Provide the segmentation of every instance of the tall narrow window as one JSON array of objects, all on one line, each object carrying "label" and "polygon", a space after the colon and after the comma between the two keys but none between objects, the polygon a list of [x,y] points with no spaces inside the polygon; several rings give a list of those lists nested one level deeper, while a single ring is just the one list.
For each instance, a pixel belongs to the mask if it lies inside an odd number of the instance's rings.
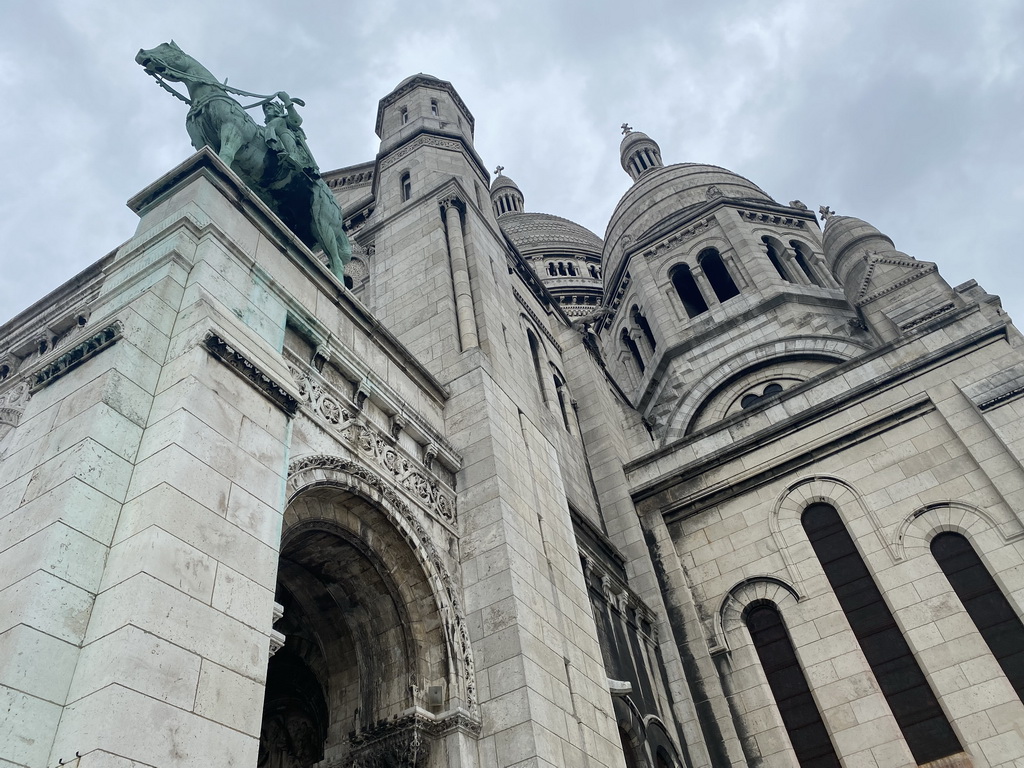
[{"label": "tall narrow window", "polygon": [[400,113],[401,123],[404,125],[408,123],[409,118],[408,109],[405,107],[400,107]]},{"label": "tall narrow window", "polygon": [[776,270],[780,277],[789,282],[792,282],[785,269],[782,263],[781,256],[781,248],[770,238],[765,235],[762,239],[768,258]]},{"label": "tall narrow window", "polygon": [[709,248],[700,253],[697,260],[716,295],[719,301],[723,302],[739,294],[739,291],[728,271],[717,249]]},{"label": "tall narrow window", "polygon": [[401,197],[402,201],[407,201],[411,199],[411,177],[409,172],[406,172],[401,175],[400,179]]},{"label": "tall narrow window", "polygon": [[547,399],[543,382],[539,350],[539,342],[537,338],[531,330],[527,329],[527,336],[535,372],[536,379],[538,388],[540,391],[542,401],[546,402]]},{"label": "tall narrow window", "polygon": [[430,102],[431,114],[435,117],[439,116],[438,101],[433,99]]},{"label": "tall narrow window", "polygon": [[794,256],[795,260],[810,282],[814,285],[820,286],[821,283],[812,269],[810,265],[810,254],[806,247],[797,241],[790,241],[790,245],[794,250]]},{"label": "tall narrow window", "polygon": [[570,423],[568,413],[569,404],[567,402],[568,398],[564,381],[558,373],[554,371],[553,376],[553,380],[565,429],[570,432]]},{"label": "tall narrow window", "polygon": [[960,752],[962,748],[909,647],[858,552],[838,513],[832,506],[818,503],[808,506],[800,519],[805,531],[912,754],[920,765]]},{"label": "tall narrow window", "polygon": [[759,603],[746,610],[745,620],[757,653],[790,740],[800,765],[818,768],[839,768],[840,764],[797,658],[790,638],[777,609],[773,604]]},{"label": "tall narrow window", "polygon": [[652,352],[656,349],[656,342],[651,328],[645,316],[640,311],[637,305],[633,305],[631,309],[631,319],[643,334]]},{"label": "tall narrow window", "polygon": [[953,532],[942,532],[932,539],[931,550],[939,565],[1017,694],[1024,702],[1024,625],[965,537]]},{"label": "tall narrow window", "polygon": [[673,268],[670,274],[673,285],[688,316],[692,318],[708,310],[708,306],[692,274],[689,265],[681,264]]},{"label": "tall narrow window", "polygon": [[645,368],[644,362],[639,350],[634,340],[631,338],[627,329],[623,327],[620,338],[623,345],[630,353],[641,374],[644,372]]}]

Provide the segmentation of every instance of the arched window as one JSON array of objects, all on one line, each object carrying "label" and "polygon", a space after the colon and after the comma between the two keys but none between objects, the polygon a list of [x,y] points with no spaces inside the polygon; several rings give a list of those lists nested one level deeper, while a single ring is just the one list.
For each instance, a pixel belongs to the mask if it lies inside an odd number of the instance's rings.
[{"label": "arched window", "polygon": [[438,102],[434,99],[431,99],[430,104],[431,112],[432,116],[436,117],[439,116]]},{"label": "arched window", "polygon": [[697,259],[719,301],[723,302],[739,294],[739,290],[730,275],[718,251],[713,248],[703,250]]},{"label": "arched window", "polygon": [[790,241],[790,245],[794,251],[794,256],[795,260],[810,282],[814,285],[820,286],[821,283],[809,265],[811,256],[807,248],[801,243],[797,241]]},{"label": "arched window", "polygon": [[542,372],[539,349],[539,342],[535,334],[529,329],[526,330],[527,335],[538,387],[540,391],[542,402],[547,400],[543,383]]},{"label": "arched window", "polygon": [[409,119],[408,109],[405,107],[400,107],[400,115],[401,123],[404,125],[408,123]]},{"label": "arched window", "polygon": [[708,310],[708,306],[692,274],[689,266],[681,263],[673,268],[670,275],[673,285],[688,316],[692,318]]},{"label": "arched window", "polygon": [[548,273],[553,276],[557,275],[557,270],[556,266],[554,262],[549,262],[548,267]]},{"label": "arched window", "polygon": [[786,628],[776,607],[769,603],[761,603],[748,608],[745,614],[745,621],[791,743],[801,766],[812,766],[823,768],[840,767],[840,763],[816,705]]},{"label": "arched window", "polygon": [[1024,625],[965,537],[955,532],[942,532],[932,539],[931,550],[939,565],[1017,694],[1024,702]]},{"label": "arched window", "polygon": [[649,345],[652,352],[656,349],[656,342],[651,328],[645,317],[640,311],[637,305],[634,304],[631,309],[630,318],[643,334]]},{"label": "arched window", "polygon": [[407,201],[411,199],[411,177],[409,172],[405,172],[401,176],[400,180],[401,196],[402,201]]},{"label": "arched window", "polygon": [[962,748],[927,681],[836,510],[831,505],[816,503],[805,508],[801,520],[804,529],[912,754],[920,765],[961,752]]},{"label": "arched window", "polygon": [[766,254],[779,275],[781,277],[788,282],[792,282],[782,263],[781,256],[781,250],[774,240],[765,235],[762,239],[765,248]]},{"label": "arched window", "polygon": [[623,327],[620,338],[623,345],[631,354],[640,372],[643,373],[645,369],[644,363],[638,347],[635,342],[630,336],[627,329]]}]

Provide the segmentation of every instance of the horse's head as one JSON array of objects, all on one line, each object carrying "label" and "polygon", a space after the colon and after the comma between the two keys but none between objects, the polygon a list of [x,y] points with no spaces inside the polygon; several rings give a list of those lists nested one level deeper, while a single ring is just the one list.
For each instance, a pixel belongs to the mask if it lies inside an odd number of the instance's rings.
[{"label": "horse's head", "polygon": [[158,74],[169,80],[181,80],[180,73],[186,73],[192,70],[195,60],[183,52],[172,40],[168,43],[164,43],[152,49],[141,49],[135,58],[136,62],[144,67],[148,74]]}]

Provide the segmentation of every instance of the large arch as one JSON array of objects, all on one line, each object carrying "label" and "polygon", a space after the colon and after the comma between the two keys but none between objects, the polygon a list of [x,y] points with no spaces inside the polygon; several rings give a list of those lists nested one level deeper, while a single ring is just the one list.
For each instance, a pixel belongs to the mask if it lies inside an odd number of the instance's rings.
[{"label": "large arch", "polygon": [[[440,552],[421,521],[386,480],[356,462],[337,456],[315,455],[291,461],[275,594],[285,613],[275,626],[285,637],[284,646],[270,659],[260,760],[265,768],[301,768],[323,759],[344,759],[370,740],[380,742],[381,724],[401,722],[409,711],[460,712],[477,719],[473,661],[459,594]],[[420,724],[412,723],[403,731],[392,726],[388,739],[419,744],[422,740]]]},{"label": "large arch", "polygon": [[716,399],[729,385],[751,372],[762,370],[771,365],[788,361],[812,360],[823,361],[832,364],[840,364],[865,352],[865,346],[839,337],[825,336],[793,336],[754,346],[734,355],[700,377],[700,381],[675,403],[667,417],[663,438],[663,445],[683,437],[693,431],[702,413],[713,407]]}]

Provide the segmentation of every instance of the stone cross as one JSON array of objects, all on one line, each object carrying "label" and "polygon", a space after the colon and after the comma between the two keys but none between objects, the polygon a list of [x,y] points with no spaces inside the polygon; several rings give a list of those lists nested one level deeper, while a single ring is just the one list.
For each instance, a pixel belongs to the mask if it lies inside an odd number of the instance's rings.
[{"label": "stone cross", "polygon": [[502,174],[500,173],[504,170],[504,166],[499,165],[495,168],[494,173],[496,176]]},{"label": "stone cross", "polygon": [[632,131],[632,128],[625,122],[620,126],[622,130],[622,135],[626,135]]},{"label": "stone cross", "polygon": [[837,214],[828,206],[819,206],[819,213],[824,221],[831,217]]}]

